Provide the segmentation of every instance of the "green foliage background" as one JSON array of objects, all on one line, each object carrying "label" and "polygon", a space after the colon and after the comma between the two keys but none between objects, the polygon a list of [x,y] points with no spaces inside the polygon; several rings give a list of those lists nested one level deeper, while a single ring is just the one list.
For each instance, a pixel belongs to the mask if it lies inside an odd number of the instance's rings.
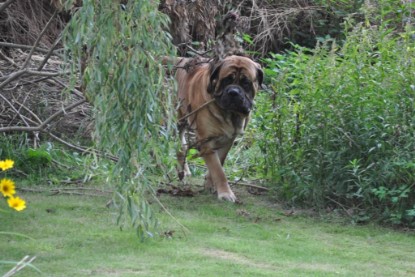
[{"label": "green foliage background", "polygon": [[[257,159],[258,165],[254,169],[258,176],[267,178],[278,196],[294,203],[300,203],[319,208],[334,207],[345,210],[357,222],[363,222],[374,218],[394,224],[415,224],[415,105],[415,77],[414,73],[415,53],[414,29],[410,22],[414,4],[393,6],[393,1],[380,1],[374,6],[364,6],[365,21],[358,23],[351,18],[345,24],[345,41],[338,42],[330,39],[318,44],[314,50],[297,46],[295,51],[274,55],[264,60],[270,89],[258,98],[256,114],[253,121],[255,134],[259,134],[255,147],[261,150],[262,158]],[[393,17],[399,12],[400,18]]]},{"label": "green foliage background", "polygon": [[[171,93],[163,85],[165,71],[160,64],[160,57],[173,54],[173,47],[167,33],[168,18],[157,10],[157,1],[130,0],[123,8],[117,1],[107,0],[100,1],[86,0],[67,26],[65,36],[65,45],[74,69],[78,71],[80,63],[86,61],[86,68],[82,79],[87,97],[93,105],[96,125],[96,138],[101,148],[117,156],[119,160],[110,180],[118,190],[115,202],[120,208],[119,224],[123,222],[124,214],[128,214],[140,235],[147,234],[151,236],[151,230],[158,224],[142,194],[149,189],[149,172],[153,172],[155,167],[159,166],[168,171],[172,168],[168,150],[172,140],[169,136],[174,133],[172,129],[172,122],[175,105]],[[67,5],[72,5],[70,0]]]}]

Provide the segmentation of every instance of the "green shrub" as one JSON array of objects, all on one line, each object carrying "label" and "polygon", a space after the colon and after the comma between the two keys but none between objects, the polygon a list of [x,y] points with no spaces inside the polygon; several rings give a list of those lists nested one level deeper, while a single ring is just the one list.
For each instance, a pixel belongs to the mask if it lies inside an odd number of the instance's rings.
[{"label": "green shrub", "polygon": [[322,208],[333,205],[348,209],[356,221],[361,221],[373,216],[396,224],[415,224],[415,102],[415,76],[414,72],[415,50],[414,32],[409,26],[402,32],[365,23],[359,24],[349,31],[342,46],[337,45],[335,41],[324,41],[313,50],[297,47],[296,51],[266,59],[267,68],[265,72],[268,78],[272,92],[261,94],[257,102],[257,111],[254,122],[261,135],[256,141],[264,156],[256,169],[271,181],[278,195],[289,200]]}]

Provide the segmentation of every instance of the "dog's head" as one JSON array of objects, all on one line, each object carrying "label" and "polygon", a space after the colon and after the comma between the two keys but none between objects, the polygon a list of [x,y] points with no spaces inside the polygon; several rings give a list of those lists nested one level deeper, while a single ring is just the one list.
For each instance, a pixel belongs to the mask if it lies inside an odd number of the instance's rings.
[{"label": "dog's head", "polygon": [[263,79],[263,72],[259,64],[246,57],[236,56],[229,56],[220,62],[211,66],[209,84],[207,90],[215,99],[217,103],[222,109],[247,115],[250,113],[253,105],[253,100],[257,91],[261,87]]}]

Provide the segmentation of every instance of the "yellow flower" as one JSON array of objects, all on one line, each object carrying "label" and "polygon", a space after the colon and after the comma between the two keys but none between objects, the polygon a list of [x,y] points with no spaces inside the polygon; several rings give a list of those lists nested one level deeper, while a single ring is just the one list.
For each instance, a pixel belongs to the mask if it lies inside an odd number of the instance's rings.
[{"label": "yellow flower", "polygon": [[3,171],[7,170],[11,168],[13,168],[14,162],[13,160],[7,159],[6,160],[2,161],[4,160],[0,161],[0,167]]},{"label": "yellow flower", "polygon": [[12,197],[15,193],[15,185],[13,181],[9,179],[2,179],[0,182],[0,191],[3,195],[5,197]]},{"label": "yellow flower", "polygon": [[9,207],[14,209],[18,211],[21,211],[25,209],[26,207],[26,202],[22,199],[18,197],[11,197],[6,201],[8,201]]}]

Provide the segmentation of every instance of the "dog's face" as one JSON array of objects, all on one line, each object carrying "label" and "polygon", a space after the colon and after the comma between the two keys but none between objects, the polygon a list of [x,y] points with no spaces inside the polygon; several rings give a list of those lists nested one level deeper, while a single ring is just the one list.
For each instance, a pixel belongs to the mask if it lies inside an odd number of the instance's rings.
[{"label": "dog's face", "polygon": [[211,74],[208,88],[208,92],[213,96],[220,107],[225,110],[239,113],[244,115],[248,115],[252,109],[254,96],[262,84],[263,74],[260,65],[245,57],[235,56],[231,56],[226,58],[221,62],[211,68]]}]

